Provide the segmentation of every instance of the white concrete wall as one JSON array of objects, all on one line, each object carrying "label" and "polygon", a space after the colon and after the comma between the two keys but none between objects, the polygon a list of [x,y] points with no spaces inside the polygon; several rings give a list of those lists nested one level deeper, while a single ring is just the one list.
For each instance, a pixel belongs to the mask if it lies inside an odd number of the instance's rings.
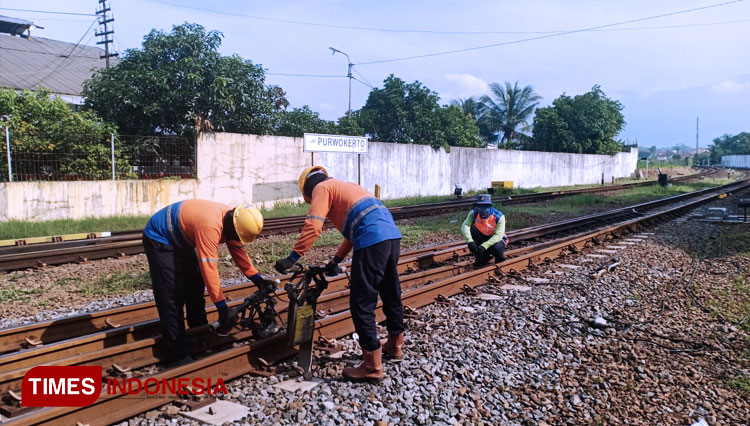
[{"label": "white concrete wall", "polygon": [[231,204],[271,205],[278,200],[300,200],[297,181],[301,169],[313,164],[324,165],[334,177],[356,183],[360,172],[362,185],[372,192],[375,184],[380,184],[382,198],[396,198],[410,196],[451,194],[457,181],[466,191],[487,188],[493,180],[510,180],[518,187],[556,186],[599,183],[603,173],[605,181],[610,182],[612,178],[629,177],[637,165],[637,149],[611,156],[555,153],[452,147],[450,153],[427,146],[371,142],[368,153],[358,158],[356,154],[303,153],[301,138],[216,133],[201,136],[197,149],[197,179],[170,180],[45,182],[24,182],[0,183],[0,219],[39,220],[118,215],[149,215],[167,204],[189,198],[203,198]]},{"label": "white concrete wall", "polygon": [[750,155],[726,155],[722,156],[721,163],[724,167],[735,168],[750,169]]},{"label": "white concrete wall", "polygon": [[181,199],[193,198],[197,197],[197,181],[193,179],[183,180],[130,180],[108,181],[78,181],[56,182],[49,181],[31,182],[0,182],[0,220],[12,219],[38,221],[69,218],[100,217],[118,215],[150,215],[165,205]]}]

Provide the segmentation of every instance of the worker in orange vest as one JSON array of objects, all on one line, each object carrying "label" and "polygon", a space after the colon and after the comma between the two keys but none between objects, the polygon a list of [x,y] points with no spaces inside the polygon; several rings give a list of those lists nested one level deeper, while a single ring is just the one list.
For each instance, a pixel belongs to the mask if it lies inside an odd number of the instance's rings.
[{"label": "worker in orange vest", "polygon": [[503,213],[493,207],[490,194],[480,194],[475,197],[474,207],[468,214],[461,227],[461,233],[466,240],[470,251],[475,257],[475,267],[485,266],[493,256],[497,264],[505,260],[504,253],[509,240],[505,232],[506,218]]},{"label": "worker in orange vest", "polygon": [[[325,168],[320,165],[304,169],[299,178],[299,187],[304,199],[310,206],[301,234],[289,256],[278,260],[274,266],[281,273],[288,271],[312,246],[321,233],[325,219],[329,219],[345,237],[336,254],[326,267],[333,272],[339,263],[354,248],[351,268],[350,309],[352,318],[363,352],[363,362],[357,367],[346,367],[343,372],[344,377],[351,380],[383,379],[382,358],[399,358],[403,357],[404,331],[403,308],[401,300],[401,290],[397,268],[400,251],[401,234],[390,212],[380,201],[359,185],[330,178]],[[378,339],[375,318],[375,310],[379,294],[382,301],[389,338],[382,344]]]},{"label": "worker in orange vest", "polygon": [[167,351],[168,361],[176,365],[192,362],[184,324],[186,318],[182,307],[186,308],[188,327],[194,327],[207,324],[204,295],[204,284],[219,313],[219,333],[228,332],[237,321],[237,313],[234,308],[228,307],[221,287],[218,269],[218,246],[225,242],[233,259],[241,271],[258,286],[276,286],[275,282],[262,277],[252,263],[242,245],[253,241],[263,228],[263,218],[258,208],[239,206],[233,208],[227,205],[205,200],[191,199],[172,204],[162,209],[151,217],[143,232],[143,244],[149,264],[155,302],[159,314],[163,342]]}]

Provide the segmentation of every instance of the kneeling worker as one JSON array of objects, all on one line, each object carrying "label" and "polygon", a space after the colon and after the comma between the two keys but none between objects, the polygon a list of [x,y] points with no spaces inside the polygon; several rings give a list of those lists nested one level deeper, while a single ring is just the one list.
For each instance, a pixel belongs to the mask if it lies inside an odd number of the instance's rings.
[{"label": "kneeling worker", "polygon": [[467,241],[469,250],[476,258],[475,267],[487,265],[491,257],[495,258],[496,264],[505,260],[504,254],[508,241],[505,231],[506,219],[503,213],[493,207],[490,194],[480,194],[475,197],[474,207],[468,214],[461,227],[461,233]]},{"label": "kneeling worker", "polygon": [[[305,201],[310,204],[303,229],[290,255],[276,262],[275,267],[281,273],[288,271],[311,247],[322,231],[325,218],[329,218],[344,237],[335,257],[326,265],[331,273],[342,259],[354,248],[351,268],[350,311],[363,353],[363,363],[357,367],[344,368],[343,376],[352,380],[383,379],[382,357],[401,358],[403,354],[404,323],[400,284],[397,267],[400,251],[401,234],[394,222],[390,211],[374,196],[359,185],[330,178],[322,165],[304,169],[299,178],[299,187]],[[382,347],[378,338],[375,319],[375,310],[379,294],[382,301],[389,337]]]},{"label": "kneeling worker", "polygon": [[184,326],[185,316],[182,308],[186,307],[188,327],[194,327],[207,324],[204,295],[204,282],[212,301],[219,311],[220,333],[231,329],[237,321],[237,312],[228,306],[221,287],[218,269],[218,248],[220,243],[226,243],[232,257],[243,274],[259,286],[276,284],[272,281],[264,279],[253,265],[242,244],[252,242],[262,230],[263,218],[259,210],[253,207],[238,206],[233,209],[227,205],[210,201],[191,199],[169,205],[152,216],[143,231],[143,242],[149,265],[154,297],[159,316],[163,340],[170,363],[182,364],[192,361]]}]

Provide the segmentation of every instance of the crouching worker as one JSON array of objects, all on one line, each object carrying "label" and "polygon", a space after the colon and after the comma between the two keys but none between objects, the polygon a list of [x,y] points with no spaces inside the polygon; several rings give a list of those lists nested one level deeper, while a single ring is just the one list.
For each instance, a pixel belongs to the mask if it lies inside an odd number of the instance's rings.
[{"label": "crouching worker", "polygon": [[470,252],[474,255],[476,260],[474,266],[478,267],[486,265],[493,256],[497,264],[505,260],[504,253],[509,240],[505,234],[506,217],[502,213],[493,207],[490,194],[480,194],[475,197],[474,207],[468,214],[461,227],[461,233],[467,241]]},{"label": "crouching worker", "polygon": [[[299,187],[304,199],[310,206],[301,234],[289,256],[278,260],[274,266],[281,273],[288,271],[311,247],[321,233],[325,219],[329,218],[344,237],[335,256],[326,266],[333,272],[350,250],[354,249],[351,268],[350,311],[363,353],[363,363],[358,366],[344,369],[343,376],[351,380],[383,379],[382,357],[399,358],[403,356],[404,323],[400,284],[397,267],[400,251],[401,234],[394,222],[390,211],[375,197],[359,185],[329,178],[326,169],[320,166],[306,168],[299,177]],[[382,347],[377,334],[375,314],[379,294],[382,301],[389,337]]]},{"label": "crouching worker", "polygon": [[143,231],[143,242],[149,265],[154,297],[159,316],[163,343],[167,353],[169,363],[179,365],[192,361],[184,324],[186,318],[182,307],[186,307],[188,327],[194,327],[207,324],[204,295],[204,284],[212,301],[218,309],[220,326],[218,332],[228,332],[238,320],[235,309],[228,307],[220,283],[218,268],[218,248],[220,243],[226,243],[232,257],[241,271],[259,287],[273,282],[262,277],[252,263],[241,244],[252,242],[262,230],[263,218],[259,210],[253,207],[239,206],[235,208],[211,201],[192,199],[169,205],[152,216]]}]

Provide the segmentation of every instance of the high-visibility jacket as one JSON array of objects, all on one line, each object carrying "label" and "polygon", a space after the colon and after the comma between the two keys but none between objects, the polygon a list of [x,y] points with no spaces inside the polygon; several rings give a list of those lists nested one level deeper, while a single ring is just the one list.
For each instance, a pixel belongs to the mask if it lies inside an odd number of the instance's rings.
[{"label": "high-visibility jacket", "polygon": [[181,249],[194,249],[198,258],[201,274],[211,300],[215,303],[225,300],[221,287],[218,269],[218,245],[225,242],[232,257],[239,268],[249,278],[258,274],[241,242],[237,241],[226,241],[222,233],[224,216],[233,207],[223,204],[205,200],[192,199],[172,204],[162,209],[152,216],[144,230],[144,235],[152,240]]},{"label": "high-visibility jacket", "polygon": [[309,250],[322,231],[324,221],[327,217],[341,233],[345,237],[337,251],[336,256],[339,260],[344,258],[352,248],[356,250],[368,247],[386,240],[401,238],[401,234],[394,222],[390,211],[376,198],[361,186],[356,184],[329,178],[315,186],[311,195],[310,207],[301,233],[290,256],[295,261]]},{"label": "high-visibility jacket", "polygon": [[490,238],[480,246],[486,249],[501,241],[505,235],[505,231],[506,219],[502,212],[492,207],[486,218],[482,218],[477,209],[471,210],[462,224],[461,229],[462,234],[468,243],[473,241],[471,234],[471,226],[475,227],[480,233]]}]

